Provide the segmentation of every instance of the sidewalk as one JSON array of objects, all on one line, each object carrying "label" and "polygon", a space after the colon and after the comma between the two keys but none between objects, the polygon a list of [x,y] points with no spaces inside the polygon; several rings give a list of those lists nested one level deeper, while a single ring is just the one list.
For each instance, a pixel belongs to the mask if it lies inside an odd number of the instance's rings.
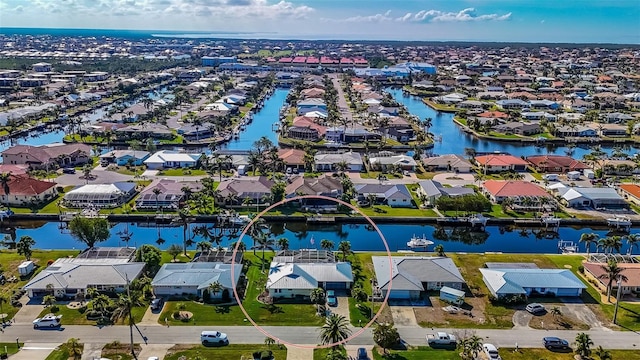
[{"label": "sidewalk", "polygon": [[25,343],[19,352],[9,357],[12,360],[45,360],[47,357],[56,347],[50,343]]},{"label": "sidewalk", "polygon": [[291,346],[287,346],[287,360],[308,360],[313,359],[313,348],[300,348]]}]

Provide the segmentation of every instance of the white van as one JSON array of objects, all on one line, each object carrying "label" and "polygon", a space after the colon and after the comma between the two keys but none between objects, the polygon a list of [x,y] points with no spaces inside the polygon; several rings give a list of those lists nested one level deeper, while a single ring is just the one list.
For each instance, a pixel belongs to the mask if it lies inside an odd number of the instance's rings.
[{"label": "white van", "polygon": [[214,344],[217,345],[224,345],[228,344],[228,339],[227,334],[216,331],[201,331],[201,343],[204,345]]},{"label": "white van", "polygon": [[545,174],[541,177],[545,180],[550,181],[558,181],[559,179],[558,174]]}]

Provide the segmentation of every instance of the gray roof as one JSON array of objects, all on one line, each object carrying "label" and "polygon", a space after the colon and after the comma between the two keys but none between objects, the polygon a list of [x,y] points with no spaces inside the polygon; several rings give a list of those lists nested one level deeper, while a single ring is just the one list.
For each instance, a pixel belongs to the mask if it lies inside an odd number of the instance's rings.
[{"label": "gray roof", "polygon": [[[151,286],[197,286],[198,289],[208,288],[210,284],[218,282],[225,288],[229,289],[233,288],[231,273],[231,264],[218,263],[214,262],[191,262],[189,263],[168,263],[163,265],[152,281]],[[242,264],[234,264],[233,271],[234,282],[237,286],[242,270]]]},{"label": "gray roof", "polygon": [[440,182],[432,180],[419,181],[419,185],[428,197],[429,196],[445,195],[448,196],[459,196],[473,194],[476,192],[472,188],[464,187],[447,187],[443,186]]},{"label": "gray roof", "polygon": [[458,269],[450,258],[442,257],[405,257],[391,256],[391,272],[389,268],[389,257],[385,256],[372,256],[372,260],[378,284],[381,289],[388,289],[390,275],[392,278],[392,290],[424,290],[422,283],[435,282],[457,282],[464,283],[465,281]]},{"label": "gray roof", "polygon": [[538,266],[534,263],[515,263],[493,262],[487,262],[486,264],[485,262],[485,267],[489,269],[538,269]]},{"label": "gray roof", "polygon": [[121,158],[125,156],[130,156],[130,157],[143,160],[150,156],[150,154],[148,151],[136,150],[137,151],[131,150],[113,150],[105,153],[99,156],[101,158],[117,158],[115,159]]},{"label": "gray roof", "polygon": [[301,263],[289,264],[272,262],[270,266],[269,276],[267,282],[267,288],[273,289],[277,288],[286,289],[313,289],[318,287],[318,283],[325,282],[342,282],[353,283],[353,275],[351,266],[349,262],[326,263]]},{"label": "gray roof", "polygon": [[24,286],[24,289],[41,290],[45,290],[48,284],[52,284],[55,289],[84,289],[90,286],[100,285],[113,286],[126,286],[128,277],[129,282],[137,278],[143,270],[145,263],[139,262],[123,263],[121,259],[86,259],[60,258],[35,276],[32,280]]},{"label": "gray roof", "polygon": [[348,152],[344,153],[338,154],[337,153],[315,154],[315,164],[337,164],[343,161],[350,165],[362,165],[363,162],[361,154],[356,152]]},{"label": "gray roof", "polygon": [[392,196],[396,196],[397,194],[401,194],[410,199],[411,195],[406,185],[402,184],[393,184],[395,185],[387,184],[354,184],[357,193],[361,195],[366,196],[369,194],[373,194],[379,197],[383,197],[386,199]]},{"label": "gray roof", "polygon": [[499,295],[518,294],[526,294],[525,288],[576,288],[585,289],[586,287],[570,270],[564,269],[484,269],[479,269],[482,274],[486,285],[495,293]]}]

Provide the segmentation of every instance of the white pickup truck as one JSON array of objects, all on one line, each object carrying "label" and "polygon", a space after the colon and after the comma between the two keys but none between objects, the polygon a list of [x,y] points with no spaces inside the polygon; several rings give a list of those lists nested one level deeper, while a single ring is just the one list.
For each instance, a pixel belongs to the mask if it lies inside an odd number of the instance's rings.
[{"label": "white pickup truck", "polygon": [[428,343],[430,347],[439,346],[454,346],[458,343],[455,335],[450,334],[443,332],[438,332],[434,334],[427,334],[426,338]]}]

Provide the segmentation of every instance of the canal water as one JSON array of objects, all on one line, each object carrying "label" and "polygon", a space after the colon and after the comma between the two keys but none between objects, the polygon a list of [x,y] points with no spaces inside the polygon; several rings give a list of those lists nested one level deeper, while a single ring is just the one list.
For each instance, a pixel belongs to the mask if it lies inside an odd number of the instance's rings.
[{"label": "canal water", "polygon": [[[431,152],[438,155],[447,154],[464,154],[465,148],[472,148],[479,152],[506,152],[518,157],[545,154],[555,154],[566,155],[568,148],[563,146],[556,146],[549,144],[538,146],[513,142],[503,142],[480,139],[464,132],[453,121],[453,113],[438,112],[423,103],[420,97],[405,95],[400,88],[387,88],[385,91],[392,95],[395,100],[404,105],[411,114],[418,116],[422,121],[426,118],[432,118],[432,126],[429,131],[443,140],[435,143]],[[591,150],[590,146],[581,144],[575,147],[571,156],[577,159],[582,159],[584,155],[589,154]],[[636,153],[637,149],[629,147],[626,152],[630,155]],[[603,146],[602,150],[607,153],[611,153],[612,148]]]},{"label": "canal water", "polygon": [[[581,234],[594,232],[602,237],[607,236],[607,229],[574,228],[568,227],[560,228],[556,234],[544,233],[542,228],[523,228],[488,226],[484,232],[471,232],[467,227],[436,227],[432,225],[414,224],[380,224],[379,228],[385,237],[391,251],[407,250],[406,244],[414,235],[420,237],[424,236],[438,244],[442,244],[447,252],[494,252],[517,253],[558,253],[558,240],[578,242]],[[336,247],[340,241],[351,241],[353,251],[384,251],[384,247],[379,235],[367,224],[351,224],[309,225],[303,222],[289,222],[285,223],[269,223],[269,230],[272,239],[289,238],[290,249],[317,248],[324,238],[333,241]],[[120,223],[111,228],[111,237],[101,246],[115,246],[152,244],[164,249],[173,244],[183,244],[183,227],[156,227],[155,224],[134,223],[128,224]],[[39,224],[29,223],[29,228],[16,227],[14,236],[18,239],[24,235],[30,236],[36,241],[35,248],[46,249],[83,249],[83,244],[74,239],[67,230],[61,229],[58,221]],[[227,246],[238,239],[241,229],[234,230],[213,228],[211,224],[194,224],[189,225],[187,237],[197,243],[204,238],[193,235],[193,229],[199,226],[210,226],[210,233],[221,234],[221,246]],[[128,243],[124,242],[119,234],[126,229],[132,234]],[[243,238],[249,249],[254,244],[248,235]],[[624,242],[622,252],[626,252],[628,246]],[[165,241],[160,244],[156,244],[159,237]],[[640,229],[632,229],[632,233],[638,233]],[[580,244],[580,250],[584,252],[584,246]],[[3,229],[4,233],[9,233],[8,229]],[[638,253],[637,247],[633,252]]]},{"label": "canal water", "polygon": [[239,139],[233,140],[227,143],[225,148],[231,150],[250,150],[254,142],[264,136],[265,136],[275,144],[278,144],[278,134],[273,130],[273,125],[279,122],[279,116],[280,110],[285,103],[288,94],[291,89],[276,88],[271,96],[264,101],[263,108],[255,114],[252,123],[246,126],[246,129],[239,134]]}]

